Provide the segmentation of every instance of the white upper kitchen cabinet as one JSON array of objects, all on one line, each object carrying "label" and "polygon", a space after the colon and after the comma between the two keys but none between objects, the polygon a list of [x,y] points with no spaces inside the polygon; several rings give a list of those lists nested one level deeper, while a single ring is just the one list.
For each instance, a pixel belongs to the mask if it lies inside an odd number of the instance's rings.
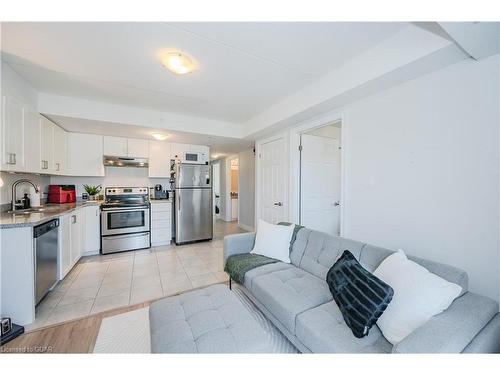
[{"label": "white upper kitchen cabinet", "polygon": [[128,147],[128,151],[127,156],[131,157],[142,158],[148,158],[149,154],[149,147],[148,140],[140,139],[128,139],[127,142]]},{"label": "white upper kitchen cabinet", "polygon": [[72,132],[67,133],[68,163],[66,174],[74,176],[104,176],[103,151],[103,136],[90,134],[72,133]]},{"label": "white upper kitchen cabinet", "polygon": [[204,145],[195,145],[191,144],[190,146],[189,144],[189,151],[192,152],[197,152],[205,154],[208,156],[209,151],[209,147]]},{"label": "white upper kitchen cabinet", "polygon": [[25,159],[25,171],[31,173],[42,173],[41,166],[41,126],[39,113],[25,109],[24,114],[24,131],[25,135],[24,139]]},{"label": "white upper kitchen cabinet", "polygon": [[66,173],[67,146],[67,132],[58,126],[54,125],[53,132],[53,166],[54,174],[62,175]]},{"label": "white upper kitchen cabinet", "polygon": [[181,161],[184,157],[184,153],[188,151],[190,151],[190,146],[189,144],[175,143],[171,143],[171,154],[170,159],[181,159]]},{"label": "white upper kitchen cabinet", "polygon": [[55,125],[51,121],[44,117],[40,115],[41,129],[41,135],[40,139],[41,147],[41,172],[44,173],[51,174],[55,171],[54,164],[54,129]]},{"label": "white upper kitchen cabinet", "polygon": [[127,138],[110,136],[103,136],[103,151],[104,155],[111,156],[127,156]]},{"label": "white upper kitchen cabinet", "polygon": [[161,141],[149,141],[149,177],[170,178],[170,160],[171,144],[167,142]]},{"label": "white upper kitchen cabinet", "polygon": [[2,149],[1,162],[1,169],[8,171],[25,171],[24,148],[24,108],[22,103],[9,96],[2,96],[2,129],[1,145]]},{"label": "white upper kitchen cabinet", "polygon": [[82,220],[83,226],[82,230],[83,236],[82,235],[83,243],[82,254],[86,255],[99,253],[100,247],[100,209],[98,205],[93,205],[84,207],[79,211],[82,211]]},{"label": "white upper kitchen cabinet", "polygon": [[148,141],[143,139],[137,139],[109,136],[104,136],[103,141],[103,151],[106,156],[128,157],[147,158],[149,153],[148,146]]}]

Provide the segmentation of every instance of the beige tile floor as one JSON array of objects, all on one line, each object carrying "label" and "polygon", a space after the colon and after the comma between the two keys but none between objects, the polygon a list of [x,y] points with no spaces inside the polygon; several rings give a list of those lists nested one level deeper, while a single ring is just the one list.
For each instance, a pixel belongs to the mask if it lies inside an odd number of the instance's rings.
[{"label": "beige tile floor", "polygon": [[243,232],[234,221],[229,223],[217,220],[214,229],[214,237],[212,241],[189,245],[152,247],[148,249],[107,255],[96,255],[82,258],[65,278],[45,298],[36,309],[36,318],[34,323],[26,328],[30,330],[82,317],[107,310],[152,300],[207,285],[227,281],[228,277],[223,270],[222,257],[223,237],[227,234]]}]

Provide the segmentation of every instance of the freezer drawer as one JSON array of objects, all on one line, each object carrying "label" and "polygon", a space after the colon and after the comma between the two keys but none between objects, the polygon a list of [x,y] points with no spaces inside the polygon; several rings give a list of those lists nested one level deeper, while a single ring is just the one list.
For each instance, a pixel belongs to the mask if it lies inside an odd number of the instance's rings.
[{"label": "freezer drawer", "polygon": [[176,213],[175,223],[176,227],[176,244],[180,244],[197,241],[212,239],[213,235],[212,195],[212,189],[178,189],[176,192],[176,203],[175,207]]}]

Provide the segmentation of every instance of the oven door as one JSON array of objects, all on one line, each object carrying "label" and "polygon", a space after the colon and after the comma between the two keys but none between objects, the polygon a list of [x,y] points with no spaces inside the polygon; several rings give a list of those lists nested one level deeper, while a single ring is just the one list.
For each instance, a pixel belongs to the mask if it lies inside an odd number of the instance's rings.
[{"label": "oven door", "polygon": [[133,233],[150,231],[150,217],[149,208],[115,208],[111,209],[103,209],[101,213],[101,232],[103,236],[112,235]]}]

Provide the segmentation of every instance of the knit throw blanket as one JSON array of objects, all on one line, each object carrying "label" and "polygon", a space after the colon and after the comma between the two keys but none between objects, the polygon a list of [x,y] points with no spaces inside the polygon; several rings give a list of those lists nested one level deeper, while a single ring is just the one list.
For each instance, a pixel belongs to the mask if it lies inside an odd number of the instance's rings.
[{"label": "knit throw blanket", "polygon": [[[233,280],[240,284],[244,283],[245,274],[252,269],[268,264],[279,262],[278,260],[261,255],[248,253],[244,253],[242,254],[238,254],[228,257],[224,270],[231,278]],[[303,226],[295,225],[294,231],[290,243],[290,251],[292,250],[297,234],[297,233]],[[290,223],[282,222],[277,225],[293,225]]]}]

